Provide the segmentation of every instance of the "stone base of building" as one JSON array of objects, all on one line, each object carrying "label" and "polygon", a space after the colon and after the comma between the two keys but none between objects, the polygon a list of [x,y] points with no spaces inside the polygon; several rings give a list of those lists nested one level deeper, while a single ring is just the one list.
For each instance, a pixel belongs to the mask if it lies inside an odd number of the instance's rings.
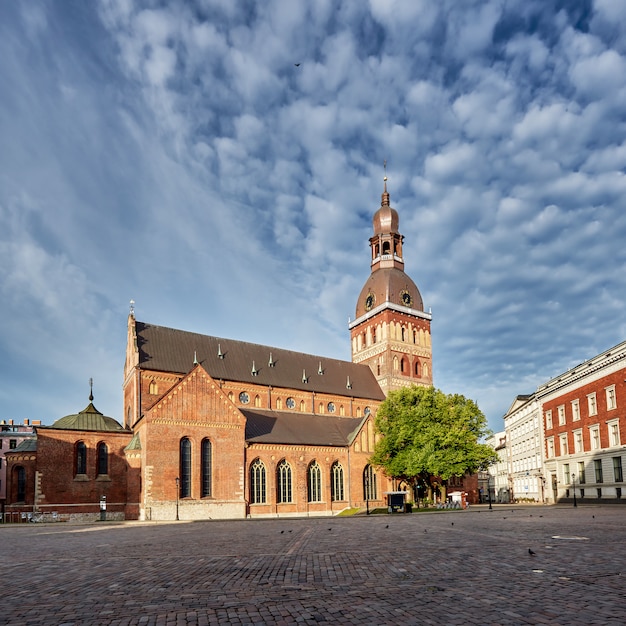
[{"label": "stone base of building", "polygon": [[176,502],[153,502],[141,509],[139,519],[145,521],[165,521],[184,520],[189,521],[219,519],[244,519],[246,515],[245,503],[240,501],[231,502],[189,501],[181,500],[177,506]]}]

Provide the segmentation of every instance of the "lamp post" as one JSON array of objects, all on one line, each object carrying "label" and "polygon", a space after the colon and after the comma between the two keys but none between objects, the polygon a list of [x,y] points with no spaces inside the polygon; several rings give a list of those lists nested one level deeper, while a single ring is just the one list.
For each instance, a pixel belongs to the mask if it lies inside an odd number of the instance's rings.
[{"label": "lamp post", "polygon": [[179,521],[179,485],[180,481],[179,477],[175,477],[176,487],[176,521]]},{"label": "lamp post", "polygon": [[370,515],[369,508],[369,475],[368,468],[367,467],[364,478],[365,484],[366,507],[366,515]]},{"label": "lamp post", "polygon": [[577,507],[576,493],[575,480],[575,473],[572,473],[572,477],[573,495],[573,506],[576,507]]}]

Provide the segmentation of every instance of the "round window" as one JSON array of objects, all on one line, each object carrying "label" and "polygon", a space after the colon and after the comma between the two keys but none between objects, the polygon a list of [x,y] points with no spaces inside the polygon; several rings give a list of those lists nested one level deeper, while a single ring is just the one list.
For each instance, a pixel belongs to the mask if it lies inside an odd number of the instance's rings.
[{"label": "round window", "polygon": [[364,410],[364,413],[367,417],[371,412],[371,410],[369,406],[366,406]]},{"label": "round window", "polygon": [[334,403],[330,402],[329,402],[327,406],[327,409],[329,413],[331,413],[335,412],[335,407]]},{"label": "round window", "polygon": [[245,404],[249,403],[250,399],[249,395],[245,392],[241,392],[239,395],[239,399],[241,403]]},{"label": "round window", "polygon": [[295,407],[295,402],[294,398],[290,397],[286,399],[286,404],[287,408],[292,409]]}]

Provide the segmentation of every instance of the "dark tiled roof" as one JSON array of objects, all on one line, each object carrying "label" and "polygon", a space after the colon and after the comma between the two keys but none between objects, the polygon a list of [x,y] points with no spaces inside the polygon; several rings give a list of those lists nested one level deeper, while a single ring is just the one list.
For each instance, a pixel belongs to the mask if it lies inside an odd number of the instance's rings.
[{"label": "dark tiled roof", "polygon": [[247,442],[304,445],[345,446],[349,444],[365,418],[350,418],[304,413],[240,409],[246,418],[245,438]]},{"label": "dark tiled roof", "polygon": [[[385,397],[368,366],[364,365],[245,342],[220,338],[148,324],[136,321],[136,327],[140,367],[158,371],[186,374],[194,367],[194,353],[198,361],[213,379],[264,385],[383,401]],[[308,381],[303,383],[303,372]],[[352,388],[347,388],[348,378]],[[254,364],[256,375],[252,373]],[[273,366],[269,365],[271,356]]]},{"label": "dark tiled roof", "polygon": [[37,441],[36,437],[31,437],[24,440],[17,445],[14,449],[7,451],[12,453],[23,452],[35,452],[37,449]]}]

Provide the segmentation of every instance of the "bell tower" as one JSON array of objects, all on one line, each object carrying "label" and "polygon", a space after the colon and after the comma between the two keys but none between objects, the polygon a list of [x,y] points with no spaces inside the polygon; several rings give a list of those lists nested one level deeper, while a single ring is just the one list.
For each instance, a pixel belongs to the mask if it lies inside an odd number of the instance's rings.
[{"label": "bell tower", "polygon": [[404,271],[403,246],[404,237],[400,234],[398,212],[389,205],[390,196],[387,190],[387,177],[385,176],[381,205],[373,218],[373,235],[369,240],[371,251],[371,273],[360,293],[356,307],[356,318],[350,324],[352,362],[368,364],[385,395],[391,390],[414,384],[429,386],[433,384],[432,373],[432,353],[430,327],[432,316],[424,310],[422,297],[415,283]]}]

